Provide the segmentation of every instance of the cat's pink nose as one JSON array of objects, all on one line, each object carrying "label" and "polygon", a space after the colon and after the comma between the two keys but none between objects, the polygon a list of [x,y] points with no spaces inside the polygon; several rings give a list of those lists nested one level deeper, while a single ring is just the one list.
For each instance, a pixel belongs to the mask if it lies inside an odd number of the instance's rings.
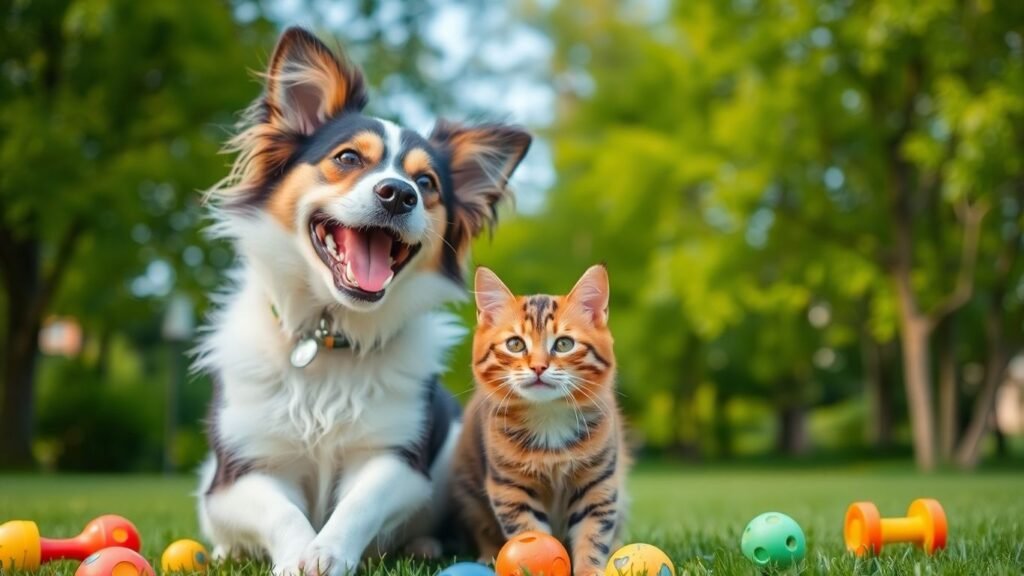
[{"label": "cat's pink nose", "polygon": [[536,365],[531,367],[534,372],[539,376],[543,374],[543,372],[547,369],[547,365]]}]

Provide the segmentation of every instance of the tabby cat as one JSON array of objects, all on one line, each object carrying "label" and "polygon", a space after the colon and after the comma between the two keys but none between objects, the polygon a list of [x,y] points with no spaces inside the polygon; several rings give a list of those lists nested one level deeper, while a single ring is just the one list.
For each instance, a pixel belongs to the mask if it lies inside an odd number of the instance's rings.
[{"label": "tabby cat", "polygon": [[462,522],[471,533],[483,562],[492,559],[507,539],[523,531],[536,530],[557,536],[570,550],[574,576],[603,574],[605,564],[623,526],[626,499],[624,483],[628,460],[614,388],[615,363],[612,338],[608,326],[609,279],[603,265],[589,268],[567,296],[514,296],[490,269],[478,268],[475,283],[478,324],[473,343],[473,369],[477,388],[468,406],[455,460],[455,496]]}]

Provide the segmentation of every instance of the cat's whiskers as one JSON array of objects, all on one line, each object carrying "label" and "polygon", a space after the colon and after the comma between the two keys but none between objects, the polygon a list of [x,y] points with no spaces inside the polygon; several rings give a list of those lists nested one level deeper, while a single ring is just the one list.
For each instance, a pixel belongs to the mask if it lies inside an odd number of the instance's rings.
[{"label": "cat's whiskers", "polygon": [[[576,422],[577,429],[581,428],[581,423],[582,409],[572,394],[568,384],[563,384],[566,394],[570,401],[570,404],[573,409]],[[591,433],[590,426],[588,425],[585,417],[582,418],[582,426],[586,432],[589,441],[591,438]]]},{"label": "cat's whiskers", "polygon": [[505,378],[501,377],[502,378],[495,379],[488,381],[484,381],[484,383],[489,384],[501,383],[487,394],[484,398],[484,402],[487,403],[498,391],[508,385],[504,382]]},{"label": "cat's whiskers", "polygon": [[[601,382],[592,381],[581,376],[576,375],[567,373],[570,378],[577,382],[581,382],[596,388],[604,388],[605,384]],[[614,390],[614,387],[611,388]]]},{"label": "cat's whiskers", "polygon": [[[603,416],[607,417],[609,408],[606,402],[597,395],[592,393],[585,386],[579,386],[575,389],[578,390],[590,400]],[[587,383],[594,384],[580,377],[572,375],[569,375],[570,377]]]},{"label": "cat's whiskers", "polygon": [[592,395],[584,389],[580,388],[579,390],[593,403],[593,405],[603,417],[608,417],[608,407],[604,402]]},{"label": "cat's whiskers", "polygon": [[[596,382],[589,380],[577,375],[569,374],[569,376],[575,380],[581,381],[596,387],[601,387],[605,384]],[[613,385],[609,386],[613,392],[623,397],[628,397],[625,393],[620,390]]]},{"label": "cat's whiskers", "polygon": [[503,428],[506,435],[508,431],[507,421],[508,419],[508,412],[507,407],[503,412],[501,407],[511,396],[515,391],[515,386],[506,384],[508,388],[508,391],[503,398],[498,404],[494,416],[496,417],[500,411],[503,421]]}]

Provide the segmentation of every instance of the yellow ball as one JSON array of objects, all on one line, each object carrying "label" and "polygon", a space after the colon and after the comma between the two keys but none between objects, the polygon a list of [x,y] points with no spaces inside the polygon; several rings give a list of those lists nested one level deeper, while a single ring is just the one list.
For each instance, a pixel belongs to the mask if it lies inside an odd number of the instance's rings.
[{"label": "yellow ball", "polygon": [[675,567],[673,561],[660,549],[652,545],[641,543],[634,543],[622,547],[611,556],[606,567],[605,576],[675,576]]},{"label": "yellow ball", "polygon": [[209,556],[202,544],[193,540],[183,539],[174,542],[166,548],[161,558],[161,567],[163,572],[204,572],[208,569]]}]

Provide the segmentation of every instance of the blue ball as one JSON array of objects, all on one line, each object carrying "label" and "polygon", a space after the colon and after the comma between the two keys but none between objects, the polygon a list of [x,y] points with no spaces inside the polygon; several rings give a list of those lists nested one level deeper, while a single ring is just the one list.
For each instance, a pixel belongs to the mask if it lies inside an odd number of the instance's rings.
[{"label": "blue ball", "polygon": [[490,568],[482,564],[470,562],[459,562],[448,567],[441,571],[437,576],[495,576],[495,572]]}]

